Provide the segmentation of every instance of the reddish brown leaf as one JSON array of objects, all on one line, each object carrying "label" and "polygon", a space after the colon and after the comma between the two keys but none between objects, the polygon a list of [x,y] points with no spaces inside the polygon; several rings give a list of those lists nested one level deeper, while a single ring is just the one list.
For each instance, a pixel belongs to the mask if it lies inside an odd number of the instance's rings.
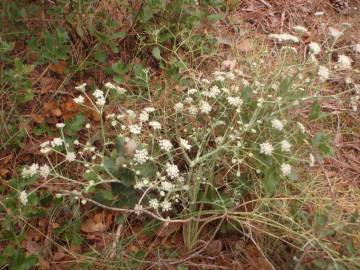
[{"label": "reddish brown leaf", "polygon": [[66,62],[62,61],[58,62],[60,63],[50,65],[50,68],[49,69],[54,72],[61,75],[64,74],[64,71],[67,65]]},{"label": "reddish brown leaf", "polygon": [[32,120],[39,124],[43,123],[45,121],[45,117],[43,115],[37,114],[32,114],[29,116],[33,119]]}]

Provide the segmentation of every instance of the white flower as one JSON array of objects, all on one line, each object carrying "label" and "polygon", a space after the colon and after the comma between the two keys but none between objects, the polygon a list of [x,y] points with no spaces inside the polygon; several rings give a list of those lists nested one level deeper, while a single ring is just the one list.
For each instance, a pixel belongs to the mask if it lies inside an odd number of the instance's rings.
[{"label": "white flower", "polygon": [[31,177],[37,174],[39,169],[39,165],[35,163],[33,163],[30,167],[26,168],[27,167],[23,168],[23,169],[21,173],[22,177],[26,178]]},{"label": "white flower", "polygon": [[334,28],[330,27],[329,28],[329,32],[331,36],[335,39],[337,39],[343,35],[343,32],[340,31]]},{"label": "white flower", "polygon": [[178,177],[179,175],[179,170],[177,166],[175,165],[173,165],[169,163],[167,163],[166,166],[166,172],[168,176],[172,179],[174,179]]},{"label": "white flower", "polygon": [[104,106],[106,102],[105,98],[104,97],[100,97],[102,98],[99,98],[95,101],[96,105],[100,106]]},{"label": "white flower", "polygon": [[96,89],[93,93],[92,95],[96,98],[99,99],[104,97],[104,95],[103,91],[99,90],[101,89]]},{"label": "white flower", "polygon": [[215,85],[211,87],[209,92],[208,92],[207,96],[213,98],[217,97],[221,92],[218,86]]},{"label": "white flower", "polygon": [[39,169],[39,173],[43,178],[47,178],[50,172],[50,167],[46,164],[42,166]]},{"label": "white flower", "polygon": [[71,162],[75,160],[76,158],[76,154],[73,152],[68,152],[65,157],[66,161]]},{"label": "white flower", "polygon": [[241,106],[243,103],[242,99],[239,98],[241,97],[228,97],[227,100],[230,105],[236,107]]},{"label": "white flower", "polygon": [[321,50],[321,48],[319,44],[315,42],[311,42],[308,46],[309,46],[310,52],[314,55],[319,54]]},{"label": "white flower", "polygon": [[116,89],[116,86],[110,82],[107,82],[107,84],[106,82],[104,86],[109,89]]},{"label": "white flower", "polygon": [[283,128],[283,125],[281,121],[277,119],[273,119],[271,122],[273,128],[279,130],[280,132]]},{"label": "white flower", "polygon": [[263,142],[265,143],[260,144],[260,153],[270,156],[271,155],[273,150],[274,150],[273,146],[268,142]]},{"label": "white flower", "polygon": [[144,110],[145,111],[148,113],[151,113],[155,111],[155,108],[153,107],[145,107]]},{"label": "white flower", "polygon": [[127,91],[125,88],[117,86],[116,89],[116,91],[120,94],[125,94]]},{"label": "white flower", "polygon": [[305,133],[306,130],[303,124],[299,122],[297,122],[297,124],[299,128],[302,133]]},{"label": "white flower", "polygon": [[65,126],[65,124],[63,123],[57,123],[56,126],[58,128],[64,128]]},{"label": "white flower", "polygon": [[159,203],[157,199],[155,198],[150,200],[149,201],[149,205],[151,208],[158,209],[159,205]]},{"label": "white flower", "polygon": [[351,64],[353,61],[351,58],[345,55],[339,55],[338,58],[338,63],[340,68],[345,69],[351,69]]},{"label": "white flower", "polygon": [[50,143],[52,147],[61,146],[63,143],[64,142],[63,139],[62,139],[58,137],[56,138],[54,138]]},{"label": "white flower", "polygon": [[80,85],[75,87],[75,89],[81,91],[85,91],[85,88],[87,84],[85,83],[84,83]]},{"label": "white flower", "polygon": [[303,26],[299,25],[295,26],[294,25],[293,29],[295,32],[300,33],[305,33],[309,31]]},{"label": "white flower", "polygon": [[171,203],[169,201],[165,200],[161,203],[161,206],[163,211],[167,211],[171,210]]},{"label": "white flower", "polygon": [[171,182],[167,181],[163,181],[162,183],[161,181],[161,189],[165,191],[170,192],[172,189],[173,191],[174,186]]},{"label": "white flower", "polygon": [[135,213],[136,215],[140,215],[140,213],[141,213],[143,209],[142,205],[136,204],[134,207]]},{"label": "white flower", "polygon": [[291,166],[289,164],[285,163],[283,163],[280,168],[281,171],[284,176],[286,176],[290,174],[291,172]]},{"label": "white flower", "polygon": [[79,95],[79,96],[73,99],[73,101],[77,104],[83,104],[85,100],[85,98],[81,95]]},{"label": "white flower", "polygon": [[183,109],[184,105],[180,102],[179,102],[175,104],[174,108],[176,112],[181,112]]},{"label": "white flower", "polygon": [[317,75],[318,75],[321,82],[325,82],[329,77],[329,71],[327,67],[323,66],[319,66],[318,72]]},{"label": "white flower", "polygon": [[258,98],[257,101],[257,107],[260,107],[260,109],[263,105],[265,101],[263,98]]},{"label": "white flower", "polygon": [[189,95],[190,95],[194,94],[198,92],[198,90],[194,88],[190,89],[187,91],[188,96]]},{"label": "white flower", "polygon": [[309,157],[309,166],[312,167],[315,165],[315,158],[310,152]]},{"label": "white flower", "polygon": [[190,114],[192,115],[196,115],[198,112],[198,108],[195,106],[190,106],[188,109]]},{"label": "white flower", "polygon": [[117,85],[112,84],[111,82],[107,82],[104,86],[108,89],[112,89],[116,90],[119,94],[122,94],[126,93],[127,90],[124,88],[120,87]]},{"label": "white flower", "polygon": [[88,122],[85,126],[86,129],[90,129],[91,126]]},{"label": "white flower", "polygon": [[204,78],[200,80],[202,81],[201,82],[205,84],[210,84],[210,81],[208,79]]},{"label": "white flower", "polygon": [[21,192],[19,196],[19,199],[21,203],[25,206],[28,204],[28,196],[26,191],[25,190]]},{"label": "white flower", "polygon": [[172,150],[173,146],[170,140],[163,139],[159,141],[159,143],[161,150],[165,150],[164,151],[168,152]]},{"label": "white flower", "polygon": [[50,145],[50,141],[45,141],[39,145],[41,146],[39,147],[44,148]]},{"label": "white flower", "polygon": [[284,141],[281,141],[280,146],[281,144],[281,150],[284,152],[290,152],[291,148],[291,144],[286,140],[282,140]]},{"label": "white flower", "polygon": [[356,53],[360,53],[360,44],[355,44],[353,47],[353,51]]},{"label": "white flower", "polygon": [[147,150],[146,149],[142,149],[140,150],[136,150],[133,158],[135,162],[139,164],[143,164],[147,162],[146,161],[150,158]]},{"label": "white flower", "polygon": [[300,42],[299,41],[299,39],[297,37],[290,34],[285,33],[283,34],[271,34],[268,36],[272,39],[274,39],[280,42],[284,42],[289,41],[296,43]]},{"label": "white flower", "polygon": [[145,111],[144,110],[141,114],[140,112],[139,119],[141,122],[147,122],[149,119],[149,114]]},{"label": "white flower", "polygon": [[210,113],[212,109],[209,103],[205,101],[202,101],[200,107],[200,109],[201,113],[205,114],[209,114]]},{"label": "white flower", "polygon": [[137,135],[141,133],[141,127],[139,125],[133,124],[135,125],[130,125],[129,128],[130,133],[135,134],[133,135]]},{"label": "white flower", "polygon": [[192,146],[189,144],[188,140],[181,138],[180,139],[180,146],[186,150],[188,151],[190,150]]},{"label": "white flower", "polygon": [[127,113],[129,118],[133,120],[136,118],[136,113],[132,110],[128,110],[126,111]]},{"label": "white flower", "polygon": [[184,101],[185,103],[190,104],[194,101],[192,97],[186,97]]},{"label": "white flower", "polygon": [[161,124],[159,122],[155,121],[151,121],[150,123],[149,121],[149,126],[150,126],[155,130],[160,130],[161,128]]}]

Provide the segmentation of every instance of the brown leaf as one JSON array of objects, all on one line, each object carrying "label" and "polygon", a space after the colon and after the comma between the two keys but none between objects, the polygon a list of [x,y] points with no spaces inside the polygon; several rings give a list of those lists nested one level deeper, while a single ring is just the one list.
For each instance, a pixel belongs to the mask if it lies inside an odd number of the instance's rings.
[{"label": "brown leaf", "polygon": [[157,236],[162,237],[167,237],[174,233],[175,232],[180,228],[181,224],[179,223],[171,223],[166,226],[165,225],[160,228],[157,232]]},{"label": "brown leaf", "polygon": [[58,251],[52,256],[52,260],[57,261],[59,261],[63,259],[66,255],[63,251]]},{"label": "brown leaf", "polygon": [[34,241],[26,241],[26,243],[25,247],[27,251],[31,254],[38,253],[40,251],[40,247],[38,243]]},{"label": "brown leaf", "polygon": [[51,77],[45,77],[41,78],[39,83],[40,87],[40,93],[47,93],[51,90],[55,88],[57,83],[56,79],[55,79]]},{"label": "brown leaf", "polygon": [[105,213],[97,213],[92,217],[88,218],[81,226],[81,230],[87,233],[100,232],[102,232],[108,229],[112,223],[112,217],[111,215],[105,216]]},{"label": "brown leaf", "polygon": [[54,116],[58,117],[62,115],[62,111],[60,109],[57,105],[55,101],[48,101],[50,102],[45,102],[43,106],[45,115],[48,116]]},{"label": "brown leaf", "polygon": [[45,260],[45,259],[40,256],[38,256],[39,262],[39,269],[42,270],[50,270],[50,266],[49,262]]},{"label": "brown leaf", "polygon": [[222,247],[222,242],[219,240],[214,240],[210,242],[206,248],[206,251],[207,255],[211,256],[215,256],[221,253]]},{"label": "brown leaf", "polygon": [[62,61],[58,62],[60,63],[50,65],[50,68],[49,69],[54,72],[61,75],[64,74],[64,71],[67,65],[66,62]]},{"label": "brown leaf", "polygon": [[253,45],[251,40],[249,39],[244,39],[242,40],[236,44],[236,48],[241,52],[248,52],[253,50]]},{"label": "brown leaf", "polygon": [[61,107],[61,111],[63,112],[63,116],[64,120],[67,120],[71,118],[78,113],[79,113],[80,109],[78,105],[72,99],[68,99]]},{"label": "brown leaf", "polygon": [[33,119],[32,120],[39,124],[43,123],[45,119],[46,118],[42,115],[38,114],[32,114],[29,116]]}]

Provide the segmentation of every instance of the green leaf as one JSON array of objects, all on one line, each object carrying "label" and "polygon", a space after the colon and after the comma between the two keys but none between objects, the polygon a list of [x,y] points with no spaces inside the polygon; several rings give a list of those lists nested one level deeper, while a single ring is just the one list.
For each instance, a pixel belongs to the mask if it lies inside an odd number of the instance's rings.
[{"label": "green leaf", "polygon": [[248,86],[246,86],[241,92],[241,96],[244,102],[244,103],[248,103],[251,99],[251,88]]},{"label": "green leaf", "polygon": [[95,198],[93,199],[99,202],[103,202],[105,203],[113,200],[114,198],[112,192],[104,189],[98,188],[97,188],[95,193],[93,197]]},{"label": "green leaf", "polygon": [[320,118],[324,116],[326,114],[322,112],[321,111],[321,107],[320,105],[317,101],[313,103],[311,111],[309,115],[309,119],[311,120],[315,120]]},{"label": "green leaf", "polygon": [[276,170],[273,168],[268,168],[265,173],[263,185],[265,193],[269,196],[272,195],[275,190],[277,186],[279,177],[278,176],[276,173]]},{"label": "green leaf", "polygon": [[113,64],[111,67],[114,73],[119,74],[117,75],[122,75],[126,72],[126,68],[125,64],[120,61],[118,62]]},{"label": "green leaf", "polygon": [[212,14],[208,16],[208,20],[211,22],[214,22],[220,20],[224,18],[224,15],[221,13],[215,13],[217,14]]},{"label": "green leaf", "polygon": [[116,139],[116,150],[119,156],[120,155],[124,155],[124,151],[125,139],[123,136],[118,136]]},{"label": "green leaf", "polygon": [[136,166],[136,170],[139,171],[141,176],[150,178],[155,176],[157,170],[154,162],[149,160],[146,163],[139,165]]},{"label": "green leaf", "polygon": [[333,154],[333,150],[330,144],[330,140],[328,136],[325,134],[321,132],[319,132],[313,137],[312,141],[312,145],[318,148],[319,152],[324,156],[329,156]]},{"label": "green leaf", "polygon": [[152,50],[152,55],[153,55],[155,59],[160,60],[162,59],[161,54],[160,48],[158,47],[154,47]]},{"label": "green leaf", "polygon": [[76,116],[71,119],[71,120],[66,122],[66,130],[65,128],[66,133],[70,135],[74,135],[75,133],[83,128],[83,125],[85,121],[85,118],[83,114],[77,114]]},{"label": "green leaf", "polygon": [[104,63],[107,61],[107,55],[105,51],[98,51],[94,53],[94,58],[99,62],[103,64]]}]

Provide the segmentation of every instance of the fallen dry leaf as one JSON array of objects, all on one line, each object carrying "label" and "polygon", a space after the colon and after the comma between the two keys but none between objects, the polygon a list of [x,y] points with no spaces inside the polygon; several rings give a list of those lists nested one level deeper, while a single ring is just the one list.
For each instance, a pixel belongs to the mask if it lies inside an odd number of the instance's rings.
[{"label": "fallen dry leaf", "polygon": [[112,215],[107,215],[106,217],[105,213],[98,213],[93,216],[87,219],[81,226],[81,230],[84,232],[89,233],[98,232],[102,232],[108,229],[112,223]]},{"label": "fallen dry leaf", "polygon": [[222,249],[222,244],[221,240],[212,240],[208,245],[205,250],[206,254],[210,256],[216,256],[220,254]]},{"label": "fallen dry leaf", "polygon": [[61,75],[64,74],[64,71],[67,66],[66,62],[62,61],[58,62],[60,63],[50,65],[50,68],[49,69],[54,72]]},{"label": "fallen dry leaf", "polygon": [[40,247],[38,243],[34,241],[26,241],[25,246],[26,249],[29,253],[30,254],[38,253],[40,251]]},{"label": "fallen dry leaf", "polygon": [[164,225],[156,232],[157,236],[162,237],[167,237],[174,233],[175,232],[180,228],[181,224],[179,223],[171,223],[166,226]]},{"label": "fallen dry leaf", "polygon": [[71,99],[70,99],[63,103],[61,107],[61,111],[63,112],[63,116],[64,120],[67,120],[72,118],[72,117],[80,112],[80,107]]},{"label": "fallen dry leaf", "polygon": [[45,117],[43,115],[39,114],[32,114],[29,116],[33,119],[32,120],[39,124],[43,123],[45,121]]},{"label": "fallen dry leaf", "polygon": [[252,50],[253,50],[253,45],[251,40],[249,39],[244,39],[242,40],[236,44],[236,48],[241,52],[248,52]]},{"label": "fallen dry leaf", "polygon": [[51,77],[44,77],[40,79],[39,83],[40,89],[40,93],[42,93],[42,94],[50,92],[52,89],[56,88],[57,83],[56,79],[55,79]]},{"label": "fallen dry leaf", "polygon": [[59,261],[63,259],[66,255],[63,251],[58,251],[50,258],[55,261]]},{"label": "fallen dry leaf", "polygon": [[54,116],[58,117],[62,115],[62,111],[60,109],[57,105],[55,101],[47,101],[49,102],[45,102],[43,106],[45,116]]}]

